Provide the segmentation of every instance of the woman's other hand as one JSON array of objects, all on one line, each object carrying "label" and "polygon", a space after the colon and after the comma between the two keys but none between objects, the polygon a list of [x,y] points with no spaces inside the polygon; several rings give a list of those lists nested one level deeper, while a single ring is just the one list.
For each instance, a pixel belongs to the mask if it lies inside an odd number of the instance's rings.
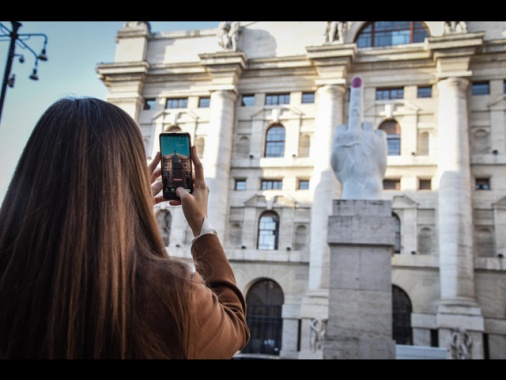
[{"label": "woman's other hand", "polygon": [[160,152],[157,152],[155,156],[151,162],[148,167],[151,174],[151,186],[152,192],[154,199],[154,204],[157,204],[161,202],[166,201],[163,197],[163,195],[161,192],[163,185],[161,178],[161,167],[158,165],[161,159]]},{"label": "woman's other hand", "polygon": [[182,187],[177,188],[176,191],[177,196],[180,197],[180,201],[175,201],[171,200],[169,204],[174,206],[181,205],[186,219],[195,236],[199,236],[204,219],[207,218],[209,189],[205,182],[204,175],[203,166],[197,154],[196,147],[192,145],[191,150],[191,154],[194,167],[193,178],[193,190],[192,195]]}]

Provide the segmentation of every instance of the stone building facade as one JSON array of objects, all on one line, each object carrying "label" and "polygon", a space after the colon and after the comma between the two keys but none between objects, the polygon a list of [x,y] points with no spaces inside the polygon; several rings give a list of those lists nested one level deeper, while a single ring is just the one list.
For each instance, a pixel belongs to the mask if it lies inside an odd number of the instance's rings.
[{"label": "stone building facade", "polygon": [[[397,222],[396,239],[392,254],[392,287],[393,337],[397,344],[446,348],[453,359],[506,359],[506,207],[506,22],[288,22],[222,22],[218,28],[188,31],[152,32],[149,23],[128,21],[117,33],[115,61],[97,65],[97,73],[109,90],[108,100],[126,110],[139,123],[149,160],[158,149],[158,134],[169,129],[189,132],[203,162],[210,192],[209,217],[218,231],[247,300],[252,339],[244,352],[294,359],[321,359],[329,306],[329,263],[328,224],[333,201],[340,198],[341,187],[329,164],[335,127],[347,121],[349,88],[352,77],[361,76],[364,83],[364,120],[386,131],[389,152],[382,199],[390,201]],[[156,209],[169,254],[188,258],[192,235],[179,208],[161,204]]]}]

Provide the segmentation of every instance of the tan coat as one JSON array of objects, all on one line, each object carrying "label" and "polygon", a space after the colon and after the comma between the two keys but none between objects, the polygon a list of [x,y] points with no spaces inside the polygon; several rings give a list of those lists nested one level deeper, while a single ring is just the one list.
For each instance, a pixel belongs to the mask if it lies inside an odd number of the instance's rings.
[{"label": "tan coat", "polygon": [[[166,266],[150,260],[142,262],[142,274],[137,284],[137,293],[141,312],[137,315],[135,323],[138,335],[143,335],[143,331],[151,331],[148,346],[149,352],[142,350],[138,351],[133,347],[132,357],[158,359],[183,357],[182,351],[186,352],[186,359],[229,359],[246,345],[250,337],[250,332],[246,322],[246,308],[244,296],[236,285],[235,277],[218,237],[213,234],[205,234],[196,239],[191,248],[196,271],[191,275],[195,285],[192,298],[188,304],[183,324],[180,320],[174,320],[174,309],[179,313],[183,305],[174,304],[171,300],[180,298],[180,286],[174,286],[174,281],[180,281],[172,274],[167,273]],[[183,347],[180,349],[180,338],[175,335],[175,329],[183,331]],[[181,266],[181,277],[187,277],[184,272]]]}]

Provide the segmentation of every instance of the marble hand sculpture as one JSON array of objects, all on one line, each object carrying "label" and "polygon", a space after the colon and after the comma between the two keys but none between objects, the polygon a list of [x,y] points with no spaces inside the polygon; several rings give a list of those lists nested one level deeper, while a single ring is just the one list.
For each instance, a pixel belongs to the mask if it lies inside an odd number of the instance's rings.
[{"label": "marble hand sculpture", "polygon": [[363,109],[363,85],[361,77],[354,77],[351,84],[349,116],[348,125],[342,124],[336,128],[332,149],[331,160],[331,165],[337,178],[342,186],[342,199],[353,199],[370,200],[381,199],[383,188],[383,179],[386,171],[387,161],[387,147],[386,132],[378,129],[374,130],[371,123],[362,121]]}]

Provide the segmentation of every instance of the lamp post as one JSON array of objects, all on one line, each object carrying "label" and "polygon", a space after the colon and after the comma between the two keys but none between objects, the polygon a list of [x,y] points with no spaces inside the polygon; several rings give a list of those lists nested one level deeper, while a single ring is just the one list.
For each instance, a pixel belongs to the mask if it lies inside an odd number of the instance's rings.
[{"label": "lamp post", "polygon": [[[0,23],[0,39],[3,37],[7,37],[10,39],[10,43],[4,75],[2,83],[2,86],[0,98],[0,121],[2,113],[7,87],[14,87],[15,79],[15,74],[10,75],[14,57],[19,57],[19,62],[24,63],[25,59],[22,54],[16,54],[15,50],[17,45],[24,49],[26,49],[34,55],[35,61],[34,68],[29,78],[33,80],[38,80],[37,70],[38,68],[38,60],[47,61],[46,48],[48,39],[46,35],[41,33],[29,34],[19,34],[18,31],[22,24],[16,21],[11,21],[12,27],[12,31]],[[44,43],[40,54],[37,54],[27,43],[23,42],[31,37],[44,37]]]}]

